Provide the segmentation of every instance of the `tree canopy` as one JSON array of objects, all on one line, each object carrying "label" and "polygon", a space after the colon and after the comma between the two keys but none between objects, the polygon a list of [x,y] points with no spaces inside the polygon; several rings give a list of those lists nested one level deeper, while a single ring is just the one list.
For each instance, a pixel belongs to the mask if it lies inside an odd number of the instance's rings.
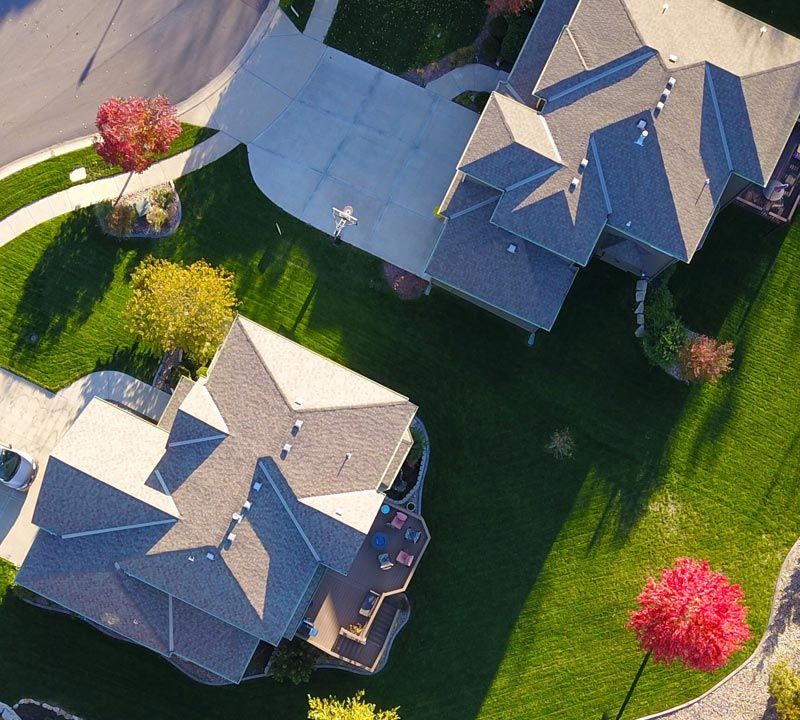
[{"label": "tree canopy", "polygon": [[389,710],[378,710],[375,704],[366,702],[364,698],[365,693],[362,689],[354,696],[342,701],[332,697],[324,698],[317,698],[309,696],[309,720],[401,720],[396,708]]},{"label": "tree canopy", "polygon": [[203,362],[210,358],[224,338],[234,316],[237,300],[232,288],[234,276],[222,268],[213,267],[203,260],[184,266],[151,256],[144,259],[134,271],[131,278],[133,293],[125,308],[123,317],[127,328],[145,344],[156,351],[165,352],[180,348],[191,360]]},{"label": "tree canopy", "polygon": [[164,96],[149,97],[111,98],[101,105],[96,115],[96,125],[101,137],[95,144],[96,151],[108,164],[121,166],[125,172],[143,172],[162,154],[168,151],[172,143],[181,134],[181,126],[177,118],[176,110]]},{"label": "tree canopy", "polygon": [[678,557],[673,568],[663,569],[659,580],[650,577],[637,600],[640,607],[631,614],[629,624],[636,634],[642,648],[653,656],[654,661],[668,663],[678,660],[694,670],[713,671],[725,664],[733,653],[739,650],[751,636],[746,620],[747,608],[742,605],[743,591],[739,585],[732,584],[724,574],[711,570],[708,561]]}]

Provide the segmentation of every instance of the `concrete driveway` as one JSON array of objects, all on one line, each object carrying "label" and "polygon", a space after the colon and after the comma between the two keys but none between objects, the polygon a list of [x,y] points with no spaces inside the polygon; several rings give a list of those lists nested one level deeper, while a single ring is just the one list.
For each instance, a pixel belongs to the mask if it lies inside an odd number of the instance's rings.
[{"label": "concrete driveway", "polygon": [[[459,158],[478,119],[478,115],[442,97],[331,48],[325,48],[308,79],[282,113],[248,144],[251,172],[260,189],[283,209],[329,234],[333,231],[332,207],[353,206],[359,225],[345,229],[344,241],[421,276],[442,225],[434,212],[446,191]],[[274,82],[268,70],[259,76],[266,82]],[[254,73],[262,69],[253,62]]]},{"label": "concrete driveway", "polygon": [[248,145],[251,173],[260,190],[286,211],[328,233],[333,231],[332,207],[353,206],[360,223],[346,230],[344,240],[416,274],[422,274],[442,224],[433,213],[443,197],[461,153],[479,117],[434,90],[419,87],[325,45],[313,37],[299,33],[281,11],[276,13],[267,31],[233,79],[185,115],[186,120],[212,125]]},{"label": "concrete driveway", "polygon": [[0,97],[4,98],[0,122],[0,167],[45,147],[92,133],[97,106],[110,96],[166,94],[174,103],[186,99],[218,75],[242,48],[267,4],[267,0],[0,0]]},{"label": "concrete driveway", "polygon": [[0,556],[19,566],[25,558],[37,531],[31,520],[49,455],[83,408],[95,396],[116,402],[151,418],[159,418],[169,399],[167,395],[123,373],[108,371],[92,373],[55,394],[0,368],[0,441],[29,452],[39,463],[39,473],[36,481],[26,493],[21,493],[0,485]]}]

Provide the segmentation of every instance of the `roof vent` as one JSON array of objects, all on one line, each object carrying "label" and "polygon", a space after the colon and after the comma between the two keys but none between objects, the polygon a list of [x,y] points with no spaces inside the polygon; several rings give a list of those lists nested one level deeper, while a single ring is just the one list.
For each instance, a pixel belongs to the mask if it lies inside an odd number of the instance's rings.
[{"label": "roof vent", "polygon": [[762,25],[760,28],[760,36],[763,36],[767,31],[767,27]]},{"label": "roof vent", "polygon": [[533,100],[533,109],[538,112],[541,112],[544,108],[547,102],[546,98],[533,94],[532,98]]},{"label": "roof vent", "polygon": [[227,536],[226,540],[231,544],[235,541],[237,536],[235,532],[230,532]]},{"label": "roof vent", "polygon": [[666,87],[667,89],[672,90],[674,87],[676,83],[676,78],[672,77],[670,77],[667,82]]},{"label": "roof vent", "polygon": [[301,397],[297,397],[296,399],[295,397],[294,404],[297,406],[302,406],[304,402],[304,399]]},{"label": "roof vent", "polygon": [[303,420],[298,419],[295,422],[292,429],[292,435],[296,437],[299,433],[303,425]]},{"label": "roof vent", "polygon": [[195,559],[193,555],[189,555],[188,557],[188,561],[190,562],[194,562]]},{"label": "roof vent", "polygon": [[517,244],[513,243],[510,243],[507,247],[507,252],[511,254],[516,254],[517,250]]},{"label": "roof vent", "polygon": [[631,227],[632,222],[630,220],[628,221],[627,221],[625,225],[627,226],[625,227]]},{"label": "roof vent", "polygon": [[656,104],[655,110],[657,115],[659,115],[664,108],[664,102],[660,101]]},{"label": "roof vent", "polygon": [[636,144],[640,146],[643,146],[645,140],[649,134],[647,130],[642,130],[642,131],[635,143]]},{"label": "roof vent", "polygon": [[213,560],[216,558],[216,554],[214,552],[208,551],[210,552],[206,553],[206,558],[209,560]]},{"label": "roof vent", "polygon": [[669,98],[671,93],[671,89],[667,86],[663,91],[661,97],[661,101],[666,102]]},{"label": "roof vent", "polygon": [[250,501],[245,501],[243,505],[241,513],[244,514],[248,512],[250,510],[252,506],[252,502]]},{"label": "roof vent", "polygon": [[255,481],[253,485],[253,489],[255,492],[259,492],[261,490],[262,486],[262,482],[258,481]]},{"label": "roof vent", "polygon": [[286,459],[288,456],[292,448],[292,446],[290,443],[286,443],[283,447],[280,454],[281,459]]},{"label": "roof vent", "polygon": [[669,4],[665,2],[662,6],[662,14],[666,14],[669,9]]},{"label": "roof vent", "polygon": [[670,54],[668,57],[669,62],[673,63],[677,63],[678,59],[678,55],[674,54]]},{"label": "roof vent", "polygon": [[640,119],[637,123],[637,128],[640,130],[644,130],[647,126],[647,121],[644,119]]},{"label": "roof vent", "polygon": [[232,520],[236,523],[238,524],[243,519],[243,515],[242,514],[238,512],[234,512],[232,515]]},{"label": "roof vent", "polygon": [[583,173],[588,165],[589,161],[587,158],[585,158],[581,160],[579,167],[579,173]]},{"label": "roof vent", "polygon": [[581,180],[577,177],[573,177],[571,181],[569,186],[570,192],[574,192],[577,188]]}]

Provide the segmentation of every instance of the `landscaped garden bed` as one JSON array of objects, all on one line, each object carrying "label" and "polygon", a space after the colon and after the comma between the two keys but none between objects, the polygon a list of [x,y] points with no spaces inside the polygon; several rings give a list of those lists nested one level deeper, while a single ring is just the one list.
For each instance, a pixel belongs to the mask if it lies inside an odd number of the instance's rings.
[{"label": "landscaped garden bed", "polygon": [[[426,482],[425,513],[434,540],[414,579],[412,617],[383,674],[351,681],[340,673],[318,673],[305,688],[259,681],[221,690],[191,683],[151,651],[110,640],[80,621],[31,607],[7,593],[0,604],[0,631],[5,646],[20,651],[0,653],[0,675],[6,697],[49,697],[87,718],[128,718],[225,716],[302,718],[307,712],[307,694],[343,693],[363,687],[384,706],[401,705],[402,720],[494,720],[536,717],[613,717],[642,659],[634,637],[624,626],[645,579],[683,554],[706,557],[744,587],[753,635],[761,636],[782,560],[797,538],[797,475],[800,470],[795,416],[800,382],[796,302],[800,294],[800,226],[761,239],[772,227],[733,206],[721,212],[701,252],[669,280],[684,325],[711,337],[731,338],[737,345],[737,371],[715,386],[689,387],[648,366],[638,343],[631,342],[631,277],[597,262],[582,270],[553,330],[530,350],[520,329],[444,292],[404,303],[379,280],[383,263],[349,246],[334,249],[326,237],[272,205],[252,182],[245,147],[176,182],[185,213],[177,232],[154,244],[109,242],[86,210],[45,223],[0,248],[5,283],[0,311],[0,364],[54,390],[95,369],[120,368],[149,382],[160,359],[138,347],[120,318],[130,294],[129,275],[148,252],[187,264],[202,258],[233,271],[243,314],[406,395],[418,406],[437,448]],[[752,651],[754,640],[724,669],[708,676],[676,667],[648,667],[626,712],[628,720],[683,702],[706,690]],[[544,448],[554,429],[567,427],[575,438],[574,457],[562,462]],[[277,223],[284,233],[266,247],[260,229]],[[0,596],[12,580],[0,562]],[[34,328],[41,338],[34,350],[23,343]],[[412,684],[402,668],[414,668]],[[469,633],[441,631],[465,626]]]},{"label": "landscaped garden bed", "polygon": [[124,195],[114,202],[109,201],[95,206],[98,223],[102,231],[108,235],[119,238],[149,238],[153,239],[166,237],[176,232],[181,220],[181,203],[173,183],[155,186],[143,191]]},{"label": "landscaped garden bed", "polygon": [[[0,220],[24,206],[75,185],[123,173],[120,167],[108,165],[97,153],[92,146],[45,160],[8,176],[0,181]],[[184,123],[180,134],[164,157],[168,157],[189,149],[214,135],[217,131]],[[84,181],[70,182],[69,173],[80,167],[86,168],[87,175]]]},{"label": "landscaped garden bed", "polygon": [[397,295],[404,300],[411,300],[420,298],[424,293],[428,285],[428,282],[419,277],[392,264],[385,262],[383,266],[383,273],[386,280]]}]

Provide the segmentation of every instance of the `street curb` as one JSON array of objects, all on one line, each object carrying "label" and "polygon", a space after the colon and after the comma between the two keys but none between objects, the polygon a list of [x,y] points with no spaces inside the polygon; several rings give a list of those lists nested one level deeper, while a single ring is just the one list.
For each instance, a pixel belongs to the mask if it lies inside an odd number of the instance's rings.
[{"label": "street curb", "polygon": [[[225,69],[208,83],[188,98],[176,105],[179,118],[212,96],[234,76],[249,58],[250,55],[269,29],[276,13],[279,9],[279,0],[271,0],[262,14],[244,45]],[[48,159],[90,146],[96,134],[92,134],[55,144],[6,164],[0,168],[0,181],[14,173]]]}]

